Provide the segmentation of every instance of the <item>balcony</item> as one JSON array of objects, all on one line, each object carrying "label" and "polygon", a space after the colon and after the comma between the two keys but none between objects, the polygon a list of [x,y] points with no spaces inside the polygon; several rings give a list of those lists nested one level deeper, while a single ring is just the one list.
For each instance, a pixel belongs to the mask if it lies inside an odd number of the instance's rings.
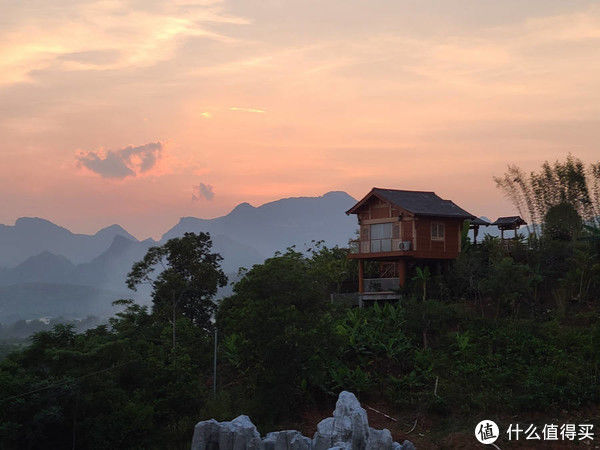
[{"label": "balcony", "polygon": [[363,280],[364,290],[365,293],[392,292],[398,291],[400,288],[399,282],[399,278],[396,277],[392,278],[366,278]]},{"label": "balcony", "polygon": [[362,241],[356,240],[350,242],[350,253],[356,255],[362,254],[385,253],[397,254],[408,253],[412,251],[412,241],[403,241],[400,239],[395,239],[387,238],[385,239],[373,239],[369,241]]},{"label": "balcony", "polygon": [[375,302],[382,302],[397,301],[401,298],[399,278],[395,277],[387,277],[385,278],[366,278],[363,280],[364,284],[364,292],[360,296],[359,306],[366,304],[371,304]]}]

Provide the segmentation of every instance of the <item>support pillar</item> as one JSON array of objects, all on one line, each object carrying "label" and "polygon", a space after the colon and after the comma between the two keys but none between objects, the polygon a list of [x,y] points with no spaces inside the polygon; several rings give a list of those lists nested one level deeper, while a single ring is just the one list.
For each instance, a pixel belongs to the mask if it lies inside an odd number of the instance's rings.
[{"label": "support pillar", "polygon": [[397,264],[398,276],[399,282],[399,284],[402,288],[405,284],[406,280],[406,260],[402,259],[400,259]]},{"label": "support pillar", "polygon": [[364,277],[364,261],[363,259],[359,259],[358,263],[359,267],[358,278],[359,276],[359,283],[358,290],[361,295],[364,291],[363,279]]}]

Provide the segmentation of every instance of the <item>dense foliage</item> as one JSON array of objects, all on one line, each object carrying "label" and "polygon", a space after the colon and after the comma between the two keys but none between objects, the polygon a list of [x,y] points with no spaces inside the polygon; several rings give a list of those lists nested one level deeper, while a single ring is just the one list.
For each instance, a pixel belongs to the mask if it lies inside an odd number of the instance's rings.
[{"label": "dense foliage", "polygon": [[[218,350],[217,393],[212,395],[214,327],[208,316],[215,306],[213,296],[223,279],[207,235],[187,235],[163,248],[154,248],[129,274],[132,288],[155,270],[152,310],[120,300],[123,310],[107,324],[77,334],[70,326],[57,325],[53,330],[35,334],[29,346],[8,356],[0,364],[0,447],[5,448],[188,448],[194,422],[207,418],[228,419],[245,412],[263,429],[295,423],[302,411],[328,401],[343,389],[355,391],[363,400],[386,404],[389,412],[410,410],[417,414],[452,416],[493,413],[514,414],[530,410],[552,415],[552,411],[600,405],[600,232],[588,221],[582,220],[577,206],[564,202],[571,197],[558,195],[556,204],[546,209],[544,233],[506,242],[489,236],[476,246],[465,240],[461,254],[449,270],[441,271],[436,265],[412,267],[400,302],[359,309],[331,300],[330,294],[351,290],[357,273],[344,248],[329,249],[316,242],[306,255],[291,248],[243,272],[230,297],[223,300],[217,310]],[[208,276],[196,276],[199,269]]]}]

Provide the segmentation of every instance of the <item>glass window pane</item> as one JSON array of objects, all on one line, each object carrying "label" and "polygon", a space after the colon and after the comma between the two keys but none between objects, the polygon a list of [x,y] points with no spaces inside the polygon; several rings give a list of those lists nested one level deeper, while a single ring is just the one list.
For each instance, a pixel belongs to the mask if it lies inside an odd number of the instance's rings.
[{"label": "glass window pane", "polygon": [[384,239],[380,241],[381,243],[381,251],[391,251],[391,239]]},{"label": "glass window pane", "polygon": [[392,222],[387,222],[389,223],[373,224],[371,226],[371,239],[383,239],[392,237]]},{"label": "glass window pane", "polygon": [[391,222],[382,224],[384,227],[384,234],[383,238],[384,238],[388,239],[392,237],[392,225],[394,225]]},{"label": "glass window pane", "polygon": [[382,238],[383,230],[382,224],[374,224],[372,225],[371,226],[371,239],[380,239]]},{"label": "glass window pane", "polygon": [[372,240],[371,243],[371,252],[380,252],[381,250],[381,240]]}]

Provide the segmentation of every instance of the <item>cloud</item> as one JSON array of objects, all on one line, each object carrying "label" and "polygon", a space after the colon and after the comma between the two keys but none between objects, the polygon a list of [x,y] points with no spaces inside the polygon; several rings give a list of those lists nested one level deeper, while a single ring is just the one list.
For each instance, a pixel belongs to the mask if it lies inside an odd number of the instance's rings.
[{"label": "cloud", "polygon": [[267,111],[263,110],[254,108],[232,107],[229,109],[232,111],[237,111],[253,113],[264,113]]},{"label": "cloud", "polygon": [[170,60],[188,40],[201,38],[219,42],[234,42],[233,38],[212,30],[216,25],[235,25],[246,24],[247,20],[226,14],[221,1],[206,1],[193,5],[189,2],[139,2],[135,0],[109,1],[99,0],[63,1],[57,0],[61,14],[51,15],[36,12],[46,10],[41,4],[38,8],[19,2],[6,6],[8,17],[15,16],[14,26],[0,26],[0,86],[34,81],[33,73],[47,69],[70,71],[115,70],[154,66],[158,62]]},{"label": "cloud", "polygon": [[117,150],[112,150],[106,151],[103,155],[99,152],[92,152],[82,153],[77,156],[77,163],[79,167],[84,167],[105,178],[113,178],[120,179],[146,172],[154,166],[161,153],[162,145],[160,142],[155,142],[136,147],[130,146]]},{"label": "cloud", "polygon": [[203,198],[209,201],[213,199],[215,195],[213,190],[213,186],[202,183],[198,185],[193,187],[192,200],[197,201]]}]

